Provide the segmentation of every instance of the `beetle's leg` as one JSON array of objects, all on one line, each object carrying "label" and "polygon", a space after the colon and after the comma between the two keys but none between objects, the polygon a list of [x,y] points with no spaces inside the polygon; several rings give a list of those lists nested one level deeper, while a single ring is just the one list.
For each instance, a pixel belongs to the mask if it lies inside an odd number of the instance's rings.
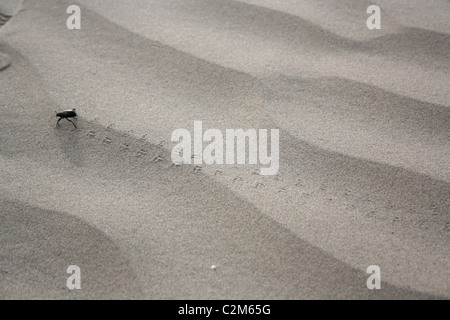
[{"label": "beetle's leg", "polygon": [[77,128],[77,126],[73,123],[75,122],[73,122],[67,118],[65,119],[72,123],[75,128]]},{"label": "beetle's leg", "polygon": [[56,124],[57,128],[59,125],[59,121],[62,120],[62,117],[60,117],[57,122]]}]

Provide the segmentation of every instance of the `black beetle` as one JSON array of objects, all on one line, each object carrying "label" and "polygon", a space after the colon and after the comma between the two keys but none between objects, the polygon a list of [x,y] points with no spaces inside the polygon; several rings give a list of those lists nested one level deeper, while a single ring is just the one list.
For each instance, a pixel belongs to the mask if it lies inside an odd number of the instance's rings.
[{"label": "black beetle", "polygon": [[59,121],[63,119],[65,119],[72,123],[76,129],[77,127],[74,122],[73,122],[68,118],[73,118],[77,117],[77,113],[76,113],[75,109],[71,109],[73,110],[66,110],[58,112],[56,112],[56,116],[59,117],[60,117],[57,122],[57,126],[59,126]]}]

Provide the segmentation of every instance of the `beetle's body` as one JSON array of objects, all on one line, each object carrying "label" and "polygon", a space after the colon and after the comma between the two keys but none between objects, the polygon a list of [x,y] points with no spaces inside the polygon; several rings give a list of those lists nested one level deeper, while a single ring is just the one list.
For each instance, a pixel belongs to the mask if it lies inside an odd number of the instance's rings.
[{"label": "beetle's body", "polygon": [[63,118],[67,118],[76,117],[77,115],[75,111],[75,109],[71,109],[73,110],[66,110],[58,112],[56,116]]},{"label": "beetle's body", "polygon": [[73,110],[64,110],[56,113],[56,116],[60,118],[58,119],[57,123],[57,126],[59,126],[59,121],[63,119],[65,119],[72,123],[76,129],[78,127],[68,118],[73,118],[77,117],[77,113],[76,113],[75,109],[71,109]]}]

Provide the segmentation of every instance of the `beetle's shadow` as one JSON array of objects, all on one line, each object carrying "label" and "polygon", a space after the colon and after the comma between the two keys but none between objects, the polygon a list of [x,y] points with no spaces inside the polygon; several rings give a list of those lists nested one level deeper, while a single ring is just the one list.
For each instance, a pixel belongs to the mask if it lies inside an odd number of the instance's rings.
[{"label": "beetle's shadow", "polygon": [[[61,151],[72,164],[78,167],[82,167],[85,162],[85,151],[83,147],[83,143],[79,140],[82,139],[82,132],[79,128],[75,128],[70,122],[64,119],[59,122],[59,126],[55,126],[56,135],[59,141]],[[78,127],[77,120],[72,120]]]}]

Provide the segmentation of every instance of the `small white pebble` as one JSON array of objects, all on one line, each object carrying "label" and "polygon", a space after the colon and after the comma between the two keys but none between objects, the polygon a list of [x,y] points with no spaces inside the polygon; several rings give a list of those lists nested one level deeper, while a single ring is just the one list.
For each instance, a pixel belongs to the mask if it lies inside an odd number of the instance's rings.
[{"label": "small white pebble", "polygon": [[215,265],[213,265],[209,268],[212,270],[217,270],[217,266]]}]

